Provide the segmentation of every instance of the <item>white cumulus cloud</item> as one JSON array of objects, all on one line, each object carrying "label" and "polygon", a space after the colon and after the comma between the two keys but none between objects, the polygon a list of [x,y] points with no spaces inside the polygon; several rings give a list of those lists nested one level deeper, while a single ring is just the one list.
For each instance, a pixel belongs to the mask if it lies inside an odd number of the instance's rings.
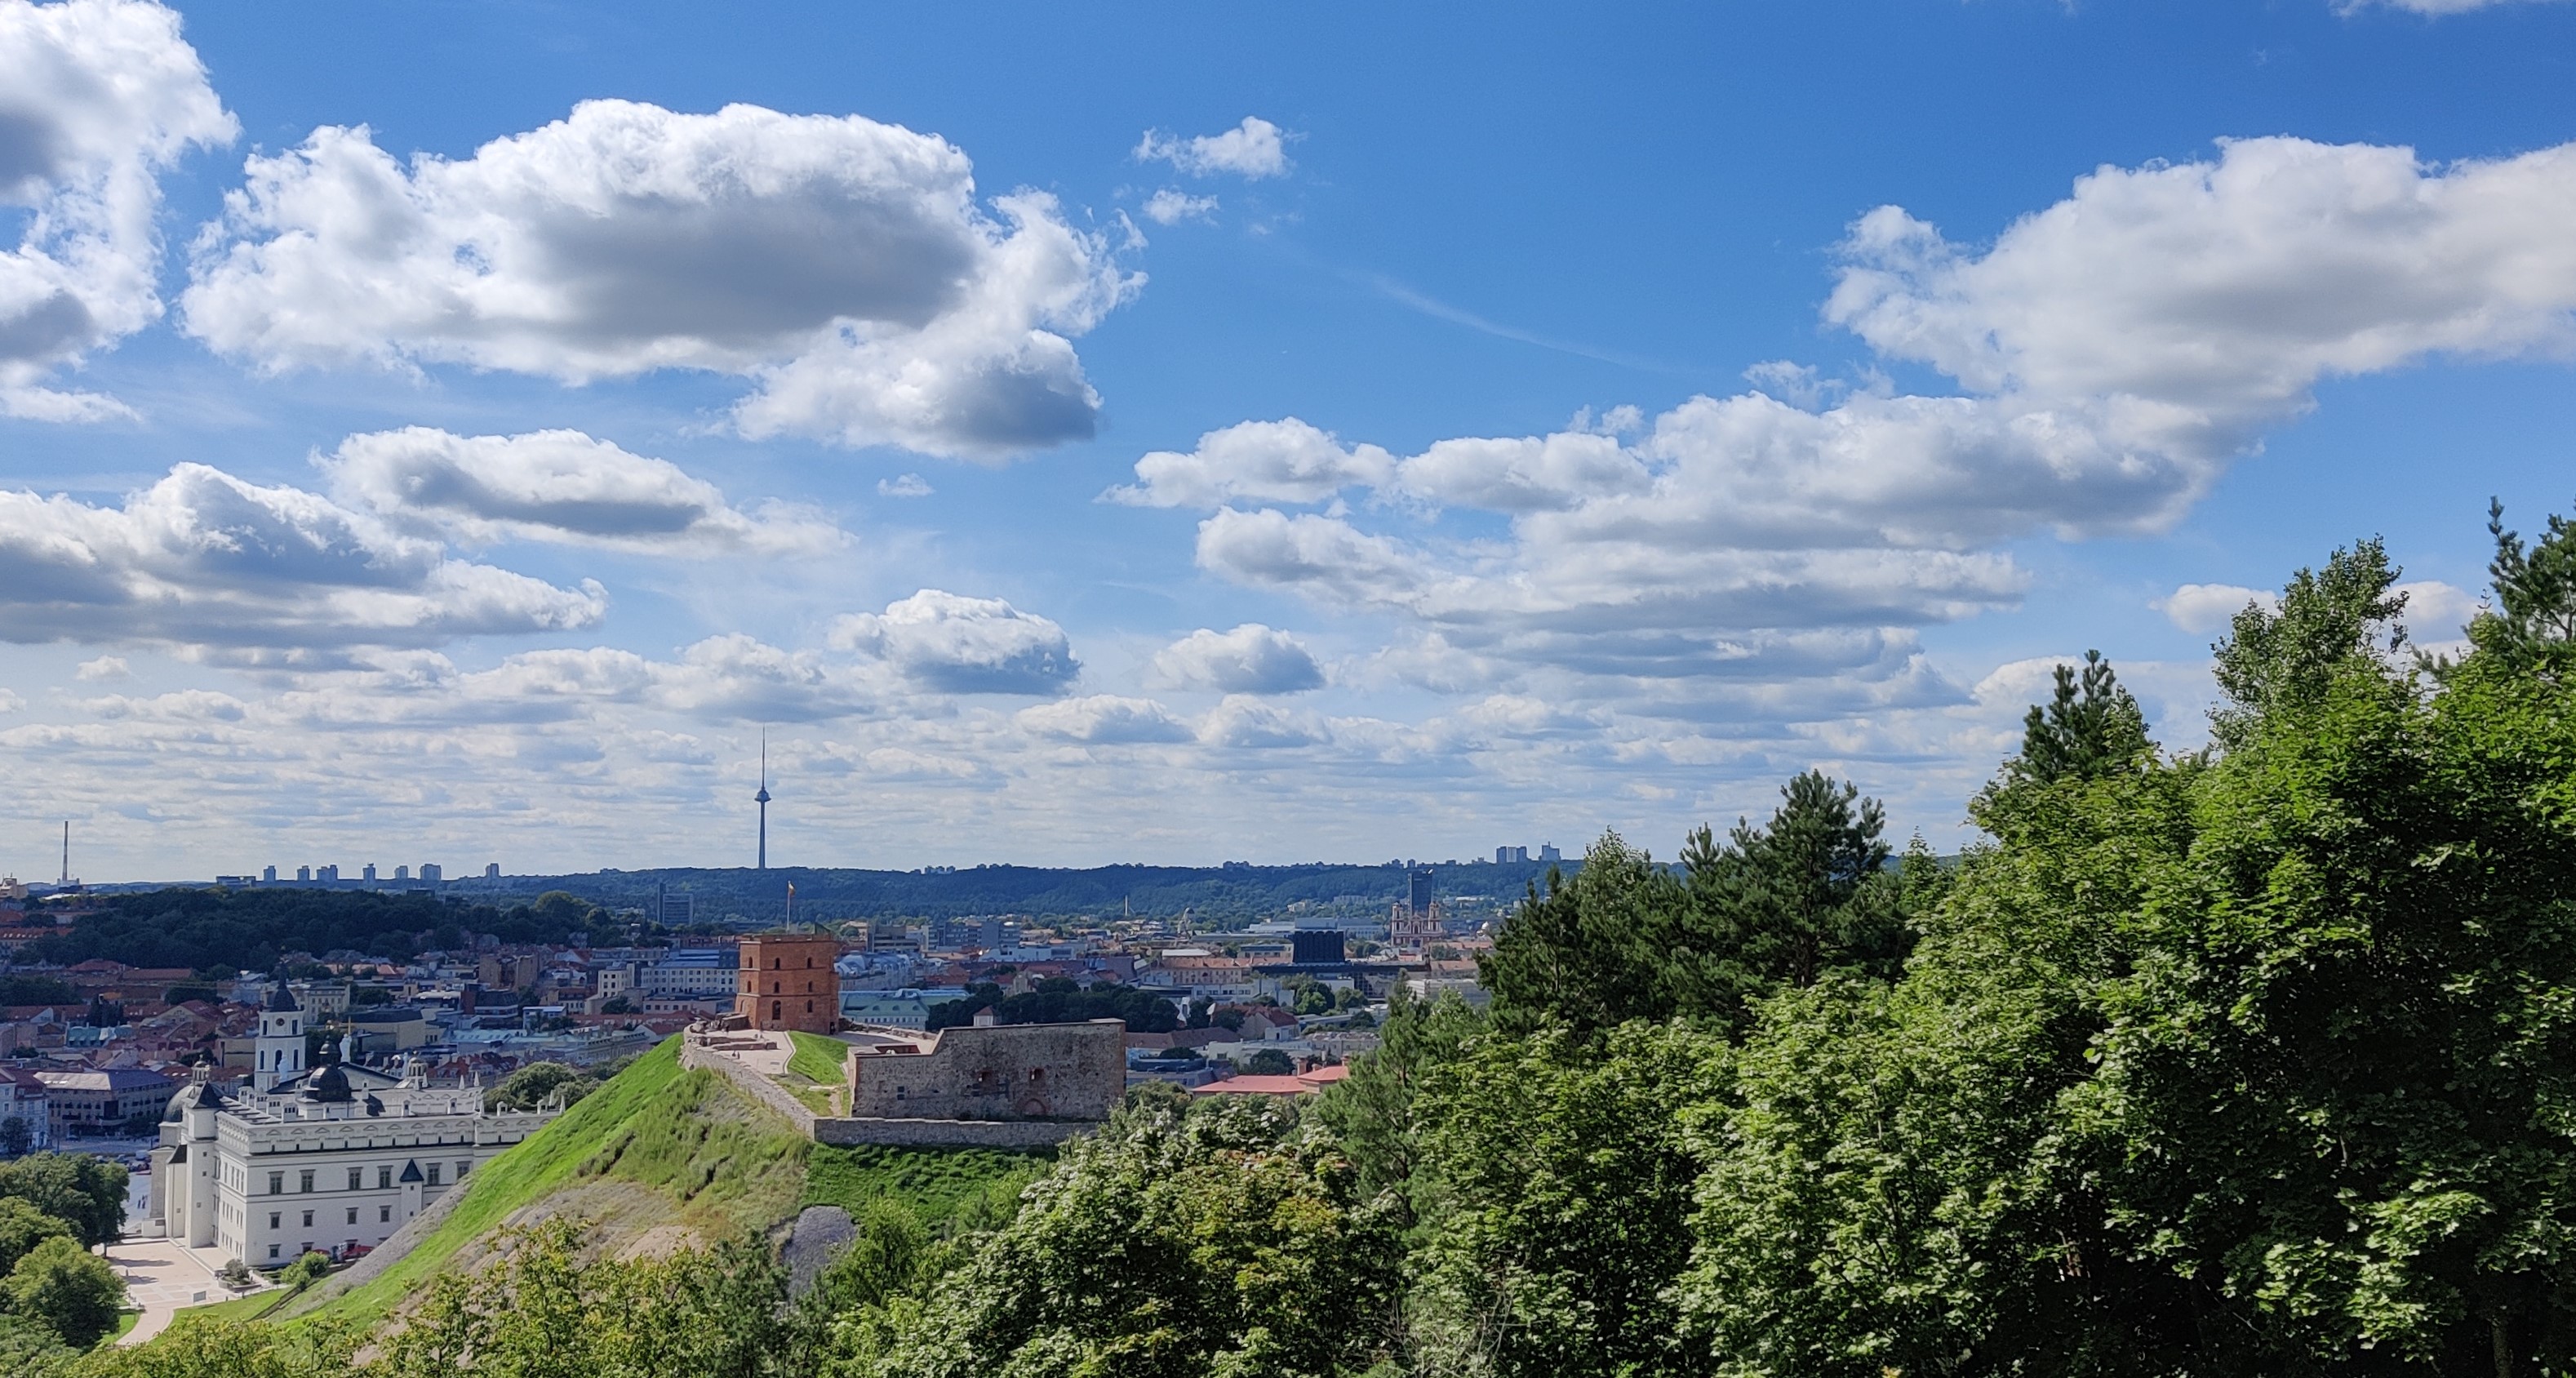
[{"label": "white cumulus cloud", "polygon": [[319,462],[332,497],[349,506],[372,511],[398,526],[468,544],[529,540],[655,552],[713,555],[737,552],[792,554],[831,551],[847,539],[835,526],[813,514],[775,505],[750,514],[730,506],[721,491],[664,460],[640,456],[576,430],[549,430],[520,435],[463,437],[425,426],[350,436]]},{"label": "white cumulus cloud", "polygon": [[1134,465],[1139,484],[1112,488],[1102,495],[1110,501],[1143,506],[1209,506],[1240,500],[1310,503],[1322,501],[1353,485],[1379,485],[1390,481],[1394,466],[1390,453],[1370,444],[1345,449],[1333,435],[1291,416],[1278,421],[1248,421],[1201,435],[1195,449],[1187,453],[1160,451],[1147,454]]},{"label": "white cumulus cloud", "polygon": [[[2210,161],[2097,171],[1984,247],[1962,246],[1894,206],[1856,221],[1825,314],[1888,359],[1928,364],[1958,382],[1953,396],[1833,385],[1780,360],[1753,370],[1766,391],[1688,399],[1646,428],[1574,426],[1546,436],[1450,438],[1403,458],[1291,418],[1210,431],[1193,451],[1149,453],[1113,501],[1213,509],[1197,532],[1200,567],[1231,581],[1405,617],[1453,654],[1626,677],[1866,675],[1937,696],[1912,647],[1911,628],[2017,602],[2028,579],[2000,546],[2038,531],[2068,539],[2165,529],[2270,429],[2305,411],[2320,380],[2396,368],[2428,357],[2547,356],[2576,343],[2576,144],[2490,161],[2428,166],[2403,148],[2270,138],[2224,142]],[[2214,628],[2250,591],[2204,587],[2162,603],[2179,624]],[[1499,515],[1503,538],[1447,527],[1425,507]]]},{"label": "white cumulus cloud", "polygon": [[1230,696],[1204,716],[1198,727],[1198,740],[1204,746],[1243,750],[1258,750],[1315,746],[1331,740],[1331,727],[1314,716],[1285,709],[1251,696]]},{"label": "white cumulus cloud", "polygon": [[1147,130],[1132,155],[1139,161],[1163,161],[1184,172],[1201,176],[1229,173],[1253,179],[1281,176],[1291,167],[1284,146],[1293,136],[1268,120],[1248,115],[1238,126],[1215,135],[1179,138],[1158,130]]},{"label": "white cumulus cloud", "polygon": [[1087,745],[1117,745],[1182,742],[1192,740],[1192,731],[1159,703],[1149,699],[1110,695],[1091,695],[1021,709],[1015,719],[1022,728],[1038,736]]},{"label": "white cumulus cloud", "polygon": [[132,0],[76,0],[42,5],[0,0],[0,207],[28,212],[18,246],[0,254],[0,413],[42,420],[81,421],[126,414],[124,406],[95,393],[57,391],[42,385],[55,370],[156,320],[163,309],[155,284],[162,246],[153,221],[161,203],[159,176],[189,148],[225,145],[237,132],[172,9]]},{"label": "white cumulus cloud", "polygon": [[120,680],[132,677],[129,661],[117,656],[103,656],[81,663],[75,668],[75,678],[83,682]]},{"label": "white cumulus cloud", "polygon": [[1210,220],[1220,206],[1215,197],[1189,195],[1172,188],[1163,188],[1153,193],[1143,205],[1142,212],[1148,219],[1165,226],[1176,225],[1185,220]]},{"label": "white cumulus cloud", "polygon": [[593,625],[605,614],[606,598],[596,583],[571,590],[495,567],[452,558],[440,543],[400,534],[375,517],[294,488],[257,486],[202,464],[186,463],[113,509],[66,498],[0,490],[0,639],[19,642],[144,643],[241,653],[363,646],[428,645],[467,635],[562,630]]},{"label": "white cumulus cloud", "polygon": [[364,127],[322,127],[297,149],[249,160],[245,184],[200,241],[184,306],[188,328],[218,351],[272,368],[359,363],[451,362],[580,382],[668,368],[707,370],[757,380],[734,417],[747,436],[810,435],[851,445],[891,444],[939,455],[994,459],[1093,434],[1098,404],[1070,343],[1142,284],[1118,268],[1104,239],[1068,225],[1049,196],[1025,192],[978,204],[967,155],[942,140],[860,117],[792,116],[744,104],[692,115],[627,101],[586,101],[557,123],[488,143],[468,158],[395,160]]},{"label": "white cumulus cloud", "polygon": [[2306,409],[2319,380],[2382,371],[2437,354],[2486,358],[2564,349],[2576,340],[2576,242],[2562,230],[2576,214],[2576,144],[2500,159],[2431,167],[2403,147],[2262,138],[2223,142],[2216,161],[2098,171],[2079,180],[2069,198],[2013,224],[1982,254],[1963,249],[1903,210],[1886,206],[1863,217],[1844,247],[1850,259],[1825,313],[1889,357],[1924,362],[1957,379],[2009,422],[2089,435],[2074,462],[2091,471],[2142,465],[2160,472],[2145,483],[2111,479],[2130,496],[2101,515],[2149,524],[2171,519],[2264,430]]},{"label": "white cumulus cloud", "polygon": [[1201,628],[1157,653],[1149,668],[1149,679],[1164,686],[1253,695],[1291,693],[1321,687],[1324,675],[1309,649],[1289,634],[1258,623],[1246,623],[1223,633]]},{"label": "white cumulus cloud", "polygon": [[2278,595],[2270,591],[2228,584],[2187,583],[2178,587],[2172,594],[2154,601],[2152,606],[2165,614],[2176,627],[2191,633],[2210,633],[2228,628],[2236,615],[2249,605],[2259,605],[2267,609],[2277,606]]},{"label": "white cumulus cloud", "polygon": [[889,605],[882,614],[856,614],[837,619],[831,631],[833,646],[881,657],[922,688],[945,693],[1056,694],[1071,686],[1081,670],[1062,627],[1047,618],[1019,611],[1005,600],[964,596],[926,588]]},{"label": "white cumulus cloud", "polygon": [[2407,626],[2411,640],[2428,645],[2464,642],[2467,623],[2483,608],[2478,595],[2442,581],[2405,581],[2394,588],[2408,600],[2400,620]]},{"label": "white cumulus cloud", "polygon": [[890,479],[880,479],[875,487],[881,496],[903,498],[929,497],[935,490],[920,474],[908,472]]}]

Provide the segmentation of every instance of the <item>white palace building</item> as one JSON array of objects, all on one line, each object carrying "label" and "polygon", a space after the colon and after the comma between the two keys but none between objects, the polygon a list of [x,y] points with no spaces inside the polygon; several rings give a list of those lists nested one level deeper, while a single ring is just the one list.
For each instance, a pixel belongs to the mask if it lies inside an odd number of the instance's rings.
[{"label": "white palace building", "polygon": [[150,1213],[171,1239],[262,1268],[278,1268],[311,1250],[339,1256],[375,1247],[491,1157],[529,1136],[561,1111],[486,1112],[480,1087],[432,1087],[414,1071],[399,1075],[337,1063],[309,1070],[303,1014],[281,984],[262,1011],[250,1088],[230,1095],[202,1082],[182,1089],[169,1103],[152,1160]]}]

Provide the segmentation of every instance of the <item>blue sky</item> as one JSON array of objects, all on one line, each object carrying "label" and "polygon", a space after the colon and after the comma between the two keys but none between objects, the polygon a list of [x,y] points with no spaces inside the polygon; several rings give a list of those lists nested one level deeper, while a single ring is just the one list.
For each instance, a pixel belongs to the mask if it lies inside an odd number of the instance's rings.
[{"label": "blue sky", "polygon": [[62,818],[92,879],[332,863],[555,870],[747,860],[755,743],[772,741],[775,855],[820,866],[1455,857],[1618,829],[1667,854],[1690,824],[1765,811],[1782,777],[1813,764],[1854,780],[1942,847],[2055,660],[2103,648],[2177,746],[2200,740],[2208,645],[2229,610],[2355,536],[2382,534],[2415,583],[2417,640],[2446,641],[2481,592],[2490,494],[2526,529],[2570,502],[2576,292],[2576,6],[2549,3],[1975,4],[1309,8],[1273,13],[1176,6],[0,5],[0,741],[17,785],[0,806],[0,869],[48,877]]}]

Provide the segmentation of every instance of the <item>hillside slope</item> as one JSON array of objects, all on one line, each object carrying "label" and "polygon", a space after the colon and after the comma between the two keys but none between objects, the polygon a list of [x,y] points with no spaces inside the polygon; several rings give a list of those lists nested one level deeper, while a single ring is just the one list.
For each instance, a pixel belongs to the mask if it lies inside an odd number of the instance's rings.
[{"label": "hillside slope", "polygon": [[370,1323],[390,1315],[442,1271],[479,1267],[499,1231],[563,1217],[588,1222],[594,1251],[625,1256],[702,1246],[721,1237],[770,1231],[810,1203],[858,1207],[875,1198],[898,1198],[930,1224],[977,1224],[1007,1210],[1019,1189],[1045,1167],[1045,1156],[980,1150],[841,1149],[818,1146],[715,1073],[680,1068],[676,1037],[655,1048],[529,1139],[475,1171],[455,1203],[427,1234],[387,1265],[324,1283],[273,1314],[276,1319],[323,1317]]}]

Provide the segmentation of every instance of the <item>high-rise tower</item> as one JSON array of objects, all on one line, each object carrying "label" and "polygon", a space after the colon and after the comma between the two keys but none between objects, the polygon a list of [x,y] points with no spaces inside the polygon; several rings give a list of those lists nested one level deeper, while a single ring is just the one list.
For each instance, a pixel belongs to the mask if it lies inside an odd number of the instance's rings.
[{"label": "high-rise tower", "polygon": [[766,771],[765,767],[766,751],[764,730],[761,741],[760,788],[754,799],[759,806],[758,869],[766,870],[766,807],[772,797],[766,786]]}]

